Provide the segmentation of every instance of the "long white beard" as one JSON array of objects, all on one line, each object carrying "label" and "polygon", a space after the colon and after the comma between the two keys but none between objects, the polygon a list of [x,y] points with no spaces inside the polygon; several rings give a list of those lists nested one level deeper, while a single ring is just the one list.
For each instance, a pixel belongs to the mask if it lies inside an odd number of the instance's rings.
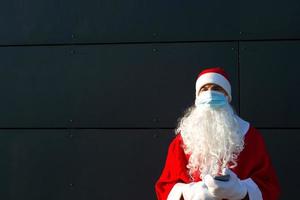
[{"label": "long white beard", "polygon": [[185,112],[184,116],[180,119],[176,129],[176,134],[180,132],[183,139],[185,153],[190,155],[187,167],[189,170],[189,174],[193,179],[193,173],[199,170],[200,176],[202,179],[207,174],[215,175],[219,173],[222,168],[226,166],[232,168],[236,166],[237,164],[236,160],[238,155],[244,148],[244,140],[235,111],[229,103],[226,106],[213,109],[203,105],[195,107],[195,105],[188,108]]}]

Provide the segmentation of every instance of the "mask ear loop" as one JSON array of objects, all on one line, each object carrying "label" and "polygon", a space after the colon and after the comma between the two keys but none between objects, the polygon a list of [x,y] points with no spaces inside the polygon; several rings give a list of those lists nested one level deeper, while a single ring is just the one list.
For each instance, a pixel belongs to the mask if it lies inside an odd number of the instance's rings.
[{"label": "mask ear loop", "polygon": [[230,98],[227,94],[226,97],[227,100],[229,104],[230,102]]}]

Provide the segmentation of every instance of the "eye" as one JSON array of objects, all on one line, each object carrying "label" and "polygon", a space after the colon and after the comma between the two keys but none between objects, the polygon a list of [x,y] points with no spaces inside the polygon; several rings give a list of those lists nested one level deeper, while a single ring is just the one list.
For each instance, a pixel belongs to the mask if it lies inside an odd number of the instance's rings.
[{"label": "eye", "polygon": [[214,86],[212,89],[220,91],[223,89],[218,86]]}]

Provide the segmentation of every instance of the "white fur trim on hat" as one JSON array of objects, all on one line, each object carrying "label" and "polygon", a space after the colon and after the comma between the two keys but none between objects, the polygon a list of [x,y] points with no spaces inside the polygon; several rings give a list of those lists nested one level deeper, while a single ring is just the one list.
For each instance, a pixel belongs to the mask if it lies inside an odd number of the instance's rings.
[{"label": "white fur trim on hat", "polygon": [[213,72],[209,72],[202,75],[197,79],[196,84],[196,97],[199,90],[200,88],[206,84],[211,83],[212,83],[216,84],[220,86],[226,91],[229,96],[230,102],[232,98],[231,95],[231,86],[229,81],[222,75],[218,73]]}]

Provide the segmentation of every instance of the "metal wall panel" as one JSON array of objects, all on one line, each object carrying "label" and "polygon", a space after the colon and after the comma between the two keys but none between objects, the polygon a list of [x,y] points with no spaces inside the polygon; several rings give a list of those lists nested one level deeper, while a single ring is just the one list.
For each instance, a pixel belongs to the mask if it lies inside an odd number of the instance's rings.
[{"label": "metal wall panel", "polygon": [[26,199],[37,200],[45,199],[46,200],[65,200],[71,197],[71,189],[69,184],[72,180],[71,167],[73,166],[71,157],[72,155],[71,141],[66,130],[42,130],[34,129],[30,130],[2,129],[0,132],[0,155],[1,159],[0,164],[0,175],[1,179],[0,184],[0,195],[1,199],[14,200]]},{"label": "metal wall panel", "polygon": [[116,199],[156,199],[154,185],[160,174],[163,168],[167,153],[168,145],[175,135],[173,130],[167,129],[154,129],[150,130],[140,129],[128,129],[94,130],[90,129],[88,130],[77,130],[73,131],[74,135],[74,143],[76,146],[76,161],[74,164],[74,192],[76,200]]},{"label": "metal wall panel", "polygon": [[262,1],[258,0],[250,1],[238,1],[239,7],[237,11],[237,18],[239,18],[240,34],[240,40],[256,40],[279,39],[300,39],[300,17],[299,13],[300,9],[300,4],[298,0],[288,0],[284,1],[276,0],[266,0]]},{"label": "metal wall panel", "polygon": [[48,44],[83,43],[108,43],[131,42],[180,41],[236,40],[241,39],[265,39],[300,38],[300,29],[298,25],[300,21],[299,10],[299,4],[297,0],[277,1],[251,1],[247,2],[214,0],[208,1],[174,1],[170,2],[166,1],[139,1],[135,0],[127,1],[99,1],[95,0],[89,1],[61,1],[57,0],[49,1],[41,1],[35,0],[25,1],[5,1],[0,9],[1,17],[0,24],[2,28],[0,34],[0,45]]},{"label": "metal wall panel", "polygon": [[300,163],[299,157],[298,153],[300,152],[300,145],[299,147],[300,139],[300,129],[264,129],[260,130],[264,137],[267,148],[269,152],[275,169],[279,179],[282,191],[281,198],[279,198],[283,200],[296,199],[299,197],[298,186],[297,182],[300,178],[300,176],[298,172]]},{"label": "metal wall panel", "polygon": [[299,116],[300,108],[296,106],[295,102],[300,98],[300,94],[298,91],[298,86],[300,85],[299,72],[300,74],[299,61],[300,41],[291,41],[266,41],[262,42],[241,42],[240,51],[240,95],[241,100],[240,104],[241,108],[241,115],[252,122],[259,127],[270,127],[274,128],[278,127],[285,128],[289,127],[298,128],[300,127],[300,120]]},{"label": "metal wall panel", "polygon": [[238,19],[236,14],[237,6],[237,1],[224,1],[220,0],[202,1],[161,1],[157,0],[147,1],[134,0],[128,1],[112,1],[108,0],[102,1],[94,0],[90,1],[70,0],[61,1],[59,0],[45,1],[31,0],[26,2],[18,0],[16,1],[6,1],[0,8],[1,17],[0,24],[2,28],[0,34],[0,44],[4,45],[19,44],[47,44],[70,43],[105,43],[134,42],[175,41],[219,40],[232,40],[239,36],[238,23],[236,23]]},{"label": "metal wall panel", "polygon": [[160,175],[165,161],[168,145],[174,136],[174,130],[164,129],[158,129],[150,130],[138,129],[134,130],[130,129],[95,130],[91,129],[81,130],[37,130],[0,130],[0,154],[1,158],[0,173],[1,199],[17,200],[22,199],[38,200],[43,199],[47,200],[68,199],[84,200],[103,199],[155,199],[154,184]]},{"label": "metal wall panel", "polygon": [[238,94],[237,43],[200,43],[108,45],[63,46],[11,47],[0,47],[0,89],[4,95],[0,99],[0,127],[37,128],[92,127],[173,127],[177,118],[187,106],[194,102],[195,94],[195,80],[198,73],[203,69],[209,66],[223,66],[230,74],[232,86],[233,104],[238,111]]}]

